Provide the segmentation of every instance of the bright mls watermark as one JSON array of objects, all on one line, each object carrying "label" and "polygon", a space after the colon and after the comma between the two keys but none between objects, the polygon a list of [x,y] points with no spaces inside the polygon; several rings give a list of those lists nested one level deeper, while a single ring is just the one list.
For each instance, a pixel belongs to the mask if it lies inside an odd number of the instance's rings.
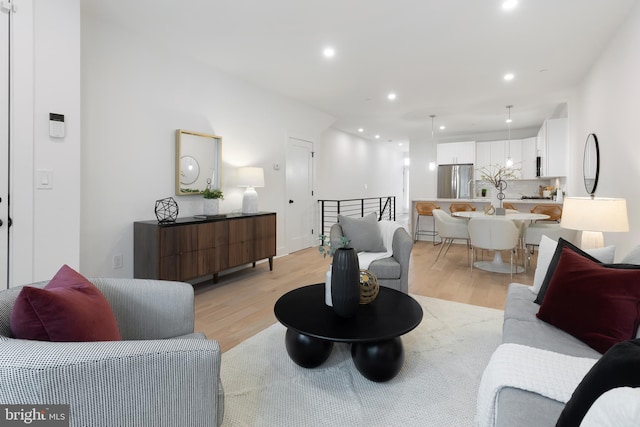
[{"label": "bright mls watermark", "polygon": [[0,404],[0,427],[20,426],[53,427],[69,427],[69,416],[70,405],[12,405]]}]

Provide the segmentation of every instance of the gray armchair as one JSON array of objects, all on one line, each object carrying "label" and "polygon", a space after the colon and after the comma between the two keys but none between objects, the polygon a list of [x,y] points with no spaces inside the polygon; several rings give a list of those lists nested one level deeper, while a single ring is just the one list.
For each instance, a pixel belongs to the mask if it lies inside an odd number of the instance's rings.
[{"label": "gray armchair", "polygon": [[[209,340],[202,334],[194,332],[194,297],[192,286],[186,283],[135,279],[90,279],[106,297],[114,312],[123,341],[97,342],[50,342],[13,339],[10,328],[10,314],[21,287],[0,291],[0,404],[70,404],[70,426],[212,426],[221,425],[224,411],[224,396],[220,379],[221,352],[217,341]],[[46,281],[29,286],[44,287]]]},{"label": "gray armchair", "polygon": [[[370,264],[369,269],[377,278],[379,284],[408,294],[408,277],[410,256],[413,246],[413,241],[405,229],[401,227],[395,231],[392,242],[393,256],[374,261]],[[336,242],[344,235],[341,225],[337,223],[332,226],[330,230],[330,242]]]}]

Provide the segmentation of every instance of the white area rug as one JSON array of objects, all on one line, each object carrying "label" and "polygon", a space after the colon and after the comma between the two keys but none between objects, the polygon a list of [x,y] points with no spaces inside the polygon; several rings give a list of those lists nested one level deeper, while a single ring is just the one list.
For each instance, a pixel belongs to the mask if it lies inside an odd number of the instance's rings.
[{"label": "white area rug", "polygon": [[348,344],[335,344],[331,357],[322,365],[314,369],[301,368],[289,358],[284,345],[285,328],[278,323],[261,332],[222,355],[222,380],[225,391],[225,412],[223,426],[333,426],[425,426],[434,427],[445,426],[460,427],[473,425],[476,406],[476,395],[482,373],[492,353],[501,341],[503,311],[418,296],[414,296],[424,309],[423,321],[416,329],[402,337],[405,351],[405,363],[398,376],[386,383],[374,383],[362,377],[353,364]]}]

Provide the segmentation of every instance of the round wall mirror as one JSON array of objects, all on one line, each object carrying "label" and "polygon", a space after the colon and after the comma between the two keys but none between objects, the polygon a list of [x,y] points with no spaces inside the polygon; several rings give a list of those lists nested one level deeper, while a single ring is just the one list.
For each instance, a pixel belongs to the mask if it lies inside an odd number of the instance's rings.
[{"label": "round wall mirror", "polygon": [[592,195],[595,193],[598,182],[600,161],[599,160],[599,146],[597,136],[593,133],[588,135],[585,145],[583,164],[583,172],[585,188],[588,194]]}]

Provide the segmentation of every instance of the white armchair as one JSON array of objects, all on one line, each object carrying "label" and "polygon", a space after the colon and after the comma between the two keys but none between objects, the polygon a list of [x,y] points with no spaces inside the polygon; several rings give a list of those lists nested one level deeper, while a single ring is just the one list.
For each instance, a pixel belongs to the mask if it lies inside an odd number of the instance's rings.
[{"label": "white armchair", "polygon": [[[19,287],[0,291],[0,402],[7,404],[69,404],[71,413],[70,426],[212,426],[221,425],[224,411],[222,386],[219,378],[220,372],[221,352],[217,341],[209,340],[202,334],[194,333],[194,301],[192,286],[186,283],[135,279],[90,279],[108,300],[114,312],[123,341],[81,342],[51,342],[13,339],[10,327],[11,310],[20,291]],[[43,288],[46,282],[29,285]]]}]

